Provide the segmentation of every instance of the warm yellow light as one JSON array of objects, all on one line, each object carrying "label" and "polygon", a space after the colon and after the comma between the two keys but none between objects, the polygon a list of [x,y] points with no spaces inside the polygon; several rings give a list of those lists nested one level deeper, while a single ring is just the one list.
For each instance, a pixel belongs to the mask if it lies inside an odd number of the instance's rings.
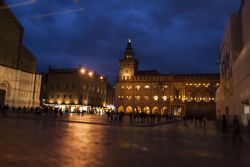
[{"label": "warm yellow light", "polygon": [[89,72],[88,74],[89,76],[93,76],[93,72]]},{"label": "warm yellow light", "polygon": [[101,76],[100,79],[103,80],[103,76]]},{"label": "warm yellow light", "polygon": [[85,72],[87,71],[83,68],[79,71],[83,74],[87,73]]}]

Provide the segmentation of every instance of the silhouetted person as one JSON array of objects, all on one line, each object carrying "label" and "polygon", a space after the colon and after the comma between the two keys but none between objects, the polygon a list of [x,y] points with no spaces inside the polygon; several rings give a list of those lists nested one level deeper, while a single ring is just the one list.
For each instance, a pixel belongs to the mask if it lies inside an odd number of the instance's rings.
[{"label": "silhouetted person", "polygon": [[228,128],[227,119],[225,113],[222,117],[222,131],[223,133],[227,132]]},{"label": "silhouetted person", "polygon": [[130,124],[132,124],[132,113],[133,112],[129,113]]},{"label": "silhouetted person", "polygon": [[235,142],[238,137],[238,139],[241,143],[243,140],[242,139],[241,132],[241,128],[238,116],[235,115],[233,119],[233,141]]}]

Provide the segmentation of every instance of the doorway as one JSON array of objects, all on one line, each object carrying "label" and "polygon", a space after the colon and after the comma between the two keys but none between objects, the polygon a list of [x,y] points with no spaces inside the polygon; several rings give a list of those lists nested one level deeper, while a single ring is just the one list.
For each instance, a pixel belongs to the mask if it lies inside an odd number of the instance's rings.
[{"label": "doorway", "polygon": [[0,106],[2,106],[3,107],[5,103],[5,99],[6,91],[1,89],[0,90]]}]

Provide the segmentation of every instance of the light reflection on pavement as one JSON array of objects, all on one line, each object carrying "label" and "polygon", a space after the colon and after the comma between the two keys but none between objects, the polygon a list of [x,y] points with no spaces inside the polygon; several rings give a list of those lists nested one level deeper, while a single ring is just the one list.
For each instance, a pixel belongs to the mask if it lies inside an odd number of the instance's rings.
[{"label": "light reflection on pavement", "polygon": [[249,136],[244,135],[245,141],[243,144],[237,143],[232,143],[230,135],[224,136],[216,130],[214,124],[210,123],[206,128],[196,127],[190,122],[188,126],[184,126],[182,122],[169,124],[157,127],[147,127],[140,128],[105,126],[101,126],[85,124],[54,122],[14,119],[4,118],[0,118],[0,129],[1,133],[0,146],[0,166],[44,166],[63,166],[78,166],[95,167],[104,166],[108,167],[149,166],[228,166],[250,166],[249,156],[250,151],[249,142]]}]

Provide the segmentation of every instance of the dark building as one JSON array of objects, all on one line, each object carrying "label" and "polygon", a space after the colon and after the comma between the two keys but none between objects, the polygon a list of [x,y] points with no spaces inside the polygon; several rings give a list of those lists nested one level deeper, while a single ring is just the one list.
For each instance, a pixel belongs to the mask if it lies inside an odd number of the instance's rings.
[{"label": "dark building", "polygon": [[120,66],[119,73],[115,88],[115,104],[118,112],[138,112],[155,113],[163,115],[176,116],[206,116],[210,119],[214,119],[216,115],[215,102],[215,94],[216,90],[219,85],[219,74],[185,74],[181,75],[169,74],[162,74],[155,70],[142,71],[138,70],[139,61],[135,58],[130,39],[129,41],[123,57],[119,62]]},{"label": "dark building", "polygon": [[23,39],[24,29],[2,0],[0,0],[0,106],[6,105],[10,106],[19,107],[37,107],[41,104],[39,100],[40,92],[41,76],[36,73],[36,60],[33,54],[25,47],[23,43]]}]

